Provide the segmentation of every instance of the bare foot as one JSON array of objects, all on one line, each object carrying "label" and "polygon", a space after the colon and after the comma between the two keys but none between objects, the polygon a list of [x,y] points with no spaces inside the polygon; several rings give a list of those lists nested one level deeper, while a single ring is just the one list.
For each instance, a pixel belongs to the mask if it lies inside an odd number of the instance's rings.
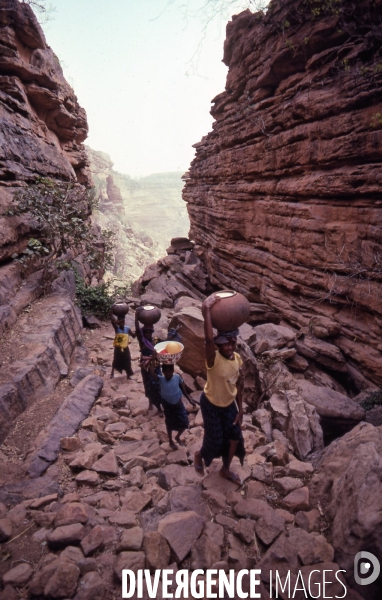
[{"label": "bare foot", "polygon": [[199,475],[204,476],[204,471],[203,460],[200,451],[197,451],[194,455],[194,466],[195,470]]},{"label": "bare foot", "polygon": [[180,439],[180,438],[177,434],[175,437],[176,442],[181,446],[185,446],[185,443],[181,440]]},{"label": "bare foot", "polygon": [[223,468],[219,471],[219,475],[224,478],[231,481],[236,484],[241,485],[241,480],[239,476],[231,471],[230,471],[224,467],[221,467]]},{"label": "bare foot", "polygon": [[172,441],[170,442],[169,443],[170,447],[174,450],[177,450],[178,448],[178,446]]}]

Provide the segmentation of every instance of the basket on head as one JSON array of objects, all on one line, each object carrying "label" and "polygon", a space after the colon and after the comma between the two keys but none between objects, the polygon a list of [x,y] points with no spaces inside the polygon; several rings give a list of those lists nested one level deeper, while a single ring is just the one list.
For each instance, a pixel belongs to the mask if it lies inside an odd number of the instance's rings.
[{"label": "basket on head", "polygon": [[[157,343],[154,348],[157,353],[157,358],[161,364],[176,364],[179,360],[182,354],[184,347],[180,342],[168,341]],[[167,353],[167,347],[169,351]]]}]

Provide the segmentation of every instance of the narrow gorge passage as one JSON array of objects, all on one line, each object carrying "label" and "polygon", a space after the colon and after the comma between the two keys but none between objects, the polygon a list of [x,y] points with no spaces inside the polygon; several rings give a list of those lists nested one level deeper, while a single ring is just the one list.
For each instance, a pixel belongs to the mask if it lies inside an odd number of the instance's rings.
[{"label": "narrow gorge passage", "polygon": [[[382,205],[381,176],[382,140],[382,0],[271,0],[267,8],[241,11],[227,23],[223,62],[224,78],[215,91],[192,96],[196,82],[209,85],[210,77],[193,77],[182,63],[184,29],[170,28],[166,17],[151,20],[146,3],[119,2],[101,12],[108,0],[54,0],[61,8],[57,38],[47,38],[33,11],[46,1],[0,0],[0,600],[115,600],[122,595],[121,571],[163,570],[190,575],[196,570],[230,572],[239,580],[244,570],[260,570],[258,590],[263,600],[344,597],[348,600],[381,600],[382,580],[377,567],[382,560]],[[147,303],[162,312],[154,331],[164,340],[170,328],[179,328],[184,346],[177,367],[193,400],[199,400],[206,376],[203,300],[223,287],[244,294],[250,310],[240,330],[237,348],[242,361],[245,459],[242,468],[235,457],[231,470],[241,478],[237,483],[220,477],[221,461],[215,459],[203,477],[192,462],[205,434],[201,411],[184,400],[191,427],[181,435],[186,444],[171,449],[164,419],[149,409],[138,363],[138,341],[131,341],[134,377],[111,376],[114,330],[106,321],[115,300],[129,304],[127,324],[134,329],[134,312]],[[59,39],[74,51],[72,62],[83,74],[74,91],[64,73]],[[170,58],[182,66],[171,82]],[[161,97],[170,119],[158,118]],[[118,30],[127,46],[116,54]],[[125,132],[121,146],[112,142],[114,133]],[[212,594],[206,590],[190,597],[210,600]],[[250,591],[248,574],[242,578],[244,593]],[[208,57],[217,73],[220,58]],[[176,134],[185,135],[174,153]],[[103,108],[95,119],[94,100]],[[183,82],[187,97],[176,96]],[[163,1],[171,11],[179,3]],[[162,54],[165,42],[171,42],[168,54]],[[108,135],[98,139],[99,125]],[[91,70],[82,60],[91,55]],[[168,597],[159,587],[158,600]],[[144,584],[143,600],[151,595]],[[103,18],[98,36],[96,19]]]},{"label": "narrow gorge passage", "polygon": [[[267,420],[267,411],[260,409],[252,413],[247,405],[243,428],[247,456],[243,469],[235,458],[232,467],[241,478],[242,486],[219,477],[220,460],[214,460],[205,477],[201,478],[193,469],[192,458],[201,445],[204,430],[201,415],[184,399],[190,417],[190,430],[184,433],[185,446],[174,451],[170,448],[164,421],[154,409],[149,414],[138,363],[139,349],[136,339],[130,345],[134,375],[130,381],[123,374],[110,379],[114,333],[110,324],[103,323],[100,329],[83,329],[79,333],[67,376],[62,379],[52,394],[38,400],[20,416],[1,447],[0,532],[2,542],[0,572],[5,585],[2,598],[12,598],[15,587],[24,598],[45,597],[60,598],[64,592],[71,598],[92,600],[96,591],[105,598],[121,598],[121,569],[198,569],[244,569],[261,567],[265,573],[261,588],[264,599],[269,597],[265,586],[268,569],[280,568],[284,562],[295,565],[297,547],[305,580],[313,567],[320,575],[323,568],[338,570],[333,547],[325,538],[329,524],[325,507],[311,484],[315,471],[312,463],[297,459],[306,441],[302,432],[295,448],[280,430],[283,411],[273,395],[271,410],[276,428]],[[89,409],[73,435],[57,438],[57,414],[60,427],[68,427],[66,405],[71,413],[77,412],[76,398],[88,403]],[[193,399],[199,399],[203,378],[182,373]],[[194,310],[199,301],[183,297],[183,319]],[[159,326],[166,329],[174,314],[173,310],[164,308]],[[363,435],[370,441],[370,432],[360,424],[347,437]],[[43,301],[37,301],[20,320],[36,315]],[[6,336],[10,345],[18,330],[17,326]],[[90,403],[87,399],[91,382],[96,384]],[[329,590],[339,593],[344,584],[336,583]],[[359,596],[349,588],[348,598],[358,600]],[[53,452],[58,440],[59,452]],[[126,321],[132,325],[130,313]]]}]

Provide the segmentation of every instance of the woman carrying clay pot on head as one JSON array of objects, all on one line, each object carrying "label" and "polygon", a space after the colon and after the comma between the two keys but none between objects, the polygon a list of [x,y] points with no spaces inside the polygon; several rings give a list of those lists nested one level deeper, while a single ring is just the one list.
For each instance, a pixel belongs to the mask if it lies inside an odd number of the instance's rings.
[{"label": "woman carrying clay pot on head", "polygon": [[[141,327],[138,319],[140,312],[145,309],[142,307],[137,307],[135,314],[135,320],[136,334],[140,348],[141,354],[140,361],[142,378],[145,391],[145,395],[149,401],[149,410],[153,409],[153,405],[157,409],[160,416],[163,416],[161,405],[161,397],[159,381],[153,378],[150,373],[150,365],[151,359],[155,353],[153,339],[154,328],[150,325],[144,325]],[[155,370],[157,375],[162,374],[158,365],[156,365]]]},{"label": "woman carrying clay pot on head", "polygon": [[131,356],[129,348],[129,336],[135,337],[135,333],[129,327],[125,325],[125,315],[117,315],[114,313],[112,308],[110,312],[110,320],[115,332],[114,344],[114,351],[111,375],[110,378],[114,378],[114,373],[116,369],[121,374],[125,371],[128,380],[134,375],[131,364]]},{"label": "woman carrying clay pot on head", "polygon": [[[240,371],[242,361],[239,354],[235,353],[238,330],[220,333],[214,338],[213,333],[210,308],[221,299],[212,294],[204,303],[204,316],[205,350],[207,369],[207,382],[201,396],[200,403],[204,424],[204,436],[201,450],[195,453],[194,460],[195,469],[199,474],[204,475],[204,466],[208,467],[214,458],[222,457],[223,465],[219,472],[221,476],[236,483],[241,483],[239,477],[229,469],[234,455],[237,455],[242,465],[245,455],[244,442],[241,427],[243,415],[241,390]],[[214,349],[216,344],[218,350]]]}]

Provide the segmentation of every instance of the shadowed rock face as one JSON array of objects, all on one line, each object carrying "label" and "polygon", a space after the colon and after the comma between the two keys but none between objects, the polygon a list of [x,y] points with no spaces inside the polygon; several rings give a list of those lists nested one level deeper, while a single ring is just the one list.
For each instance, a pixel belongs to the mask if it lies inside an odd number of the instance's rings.
[{"label": "shadowed rock face", "polygon": [[196,145],[196,156],[185,179],[184,199],[188,204],[191,225],[190,238],[196,241],[196,252],[205,262],[211,281],[221,287],[232,287],[245,294],[253,302],[263,302],[299,329],[310,326],[313,318],[329,318],[333,326],[327,337],[336,344],[351,364],[376,383],[382,383],[382,282],[382,197],[380,183],[380,165],[382,157],[382,108],[380,102],[382,64],[376,32],[380,27],[381,3],[364,0],[356,3],[355,12],[351,17],[346,2],[338,3],[339,12],[320,8],[311,2],[275,0],[266,14],[243,12],[228,23],[223,62],[229,66],[226,90],[214,99],[212,113],[216,120],[212,131]]},{"label": "shadowed rock face", "polygon": [[86,137],[88,129],[85,111],[79,105],[75,94],[65,79],[58,59],[51,48],[47,45],[43,32],[29,5],[13,0],[0,0],[0,100],[1,137],[0,172],[0,180],[10,186],[21,181],[34,181],[38,175],[68,179],[77,179],[81,184],[88,181],[86,156],[82,144]]},{"label": "shadowed rock face", "polygon": [[[361,550],[370,551],[380,558],[382,541],[378,522],[381,511],[382,498],[379,489],[381,478],[382,461],[381,457],[382,443],[382,427],[375,427],[367,423],[360,423],[356,428],[331,444],[323,453],[310,486],[311,495],[314,503],[318,501],[324,504],[327,518],[331,526],[331,538],[335,551],[336,559],[346,571],[346,577],[350,585],[362,592],[362,587],[355,584],[353,573],[354,556]],[[368,586],[367,597],[374,600],[380,598],[381,588],[380,578],[375,583]]]}]

